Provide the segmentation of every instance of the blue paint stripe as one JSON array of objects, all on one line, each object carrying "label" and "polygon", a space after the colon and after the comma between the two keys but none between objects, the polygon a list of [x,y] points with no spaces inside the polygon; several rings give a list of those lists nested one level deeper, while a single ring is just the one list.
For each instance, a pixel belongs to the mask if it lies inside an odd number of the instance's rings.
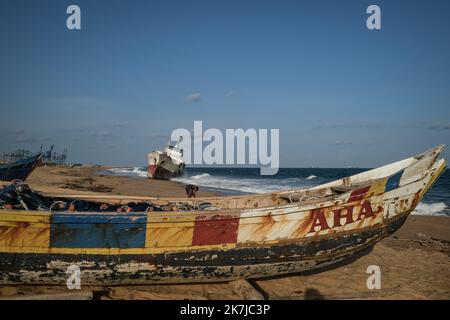
[{"label": "blue paint stripe", "polygon": [[141,248],[145,247],[147,214],[109,215],[104,215],[74,214],[55,214],[51,215],[50,247],[61,248]]},{"label": "blue paint stripe", "polygon": [[401,177],[403,173],[403,170],[402,170],[388,178],[385,188],[385,192],[398,188]]}]

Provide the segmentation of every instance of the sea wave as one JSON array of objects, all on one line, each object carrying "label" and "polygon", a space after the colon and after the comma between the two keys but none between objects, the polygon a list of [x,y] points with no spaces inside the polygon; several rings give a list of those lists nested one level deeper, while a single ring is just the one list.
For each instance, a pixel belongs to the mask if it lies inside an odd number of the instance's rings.
[{"label": "sea wave", "polygon": [[439,215],[445,215],[445,216],[450,214],[448,206],[443,202],[433,203],[426,203],[420,202],[415,209],[412,213],[412,214],[417,215],[426,215],[430,216]]},{"label": "sea wave", "polygon": [[204,174],[195,175],[190,178],[197,180],[198,180],[210,177],[211,175],[207,173],[202,173]]},{"label": "sea wave", "polygon": [[147,177],[147,173],[145,169],[146,168],[138,167],[120,167],[116,168],[109,168],[107,171],[112,174],[115,175],[128,176],[132,176]]},{"label": "sea wave", "polygon": [[276,178],[249,178],[245,177],[213,175],[206,173],[203,173],[191,176],[188,173],[183,176],[172,179],[172,180],[187,184],[194,184],[205,187],[215,188],[248,193],[262,193],[301,188],[313,186],[316,183],[309,182],[307,178],[290,178],[286,179]]}]

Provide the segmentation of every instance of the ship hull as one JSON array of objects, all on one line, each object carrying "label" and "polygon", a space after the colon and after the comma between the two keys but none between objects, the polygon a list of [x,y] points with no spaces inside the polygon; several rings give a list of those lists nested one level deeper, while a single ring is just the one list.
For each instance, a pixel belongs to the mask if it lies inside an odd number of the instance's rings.
[{"label": "ship hull", "polygon": [[165,180],[182,175],[184,171],[184,164],[178,164],[173,161],[170,157],[163,153],[155,152],[149,153],[149,163],[147,169],[147,174],[148,178],[155,179]]},{"label": "ship hull", "polygon": [[148,165],[147,171],[147,175],[150,179],[167,180],[182,175],[183,171],[171,171],[161,166],[155,165]]}]

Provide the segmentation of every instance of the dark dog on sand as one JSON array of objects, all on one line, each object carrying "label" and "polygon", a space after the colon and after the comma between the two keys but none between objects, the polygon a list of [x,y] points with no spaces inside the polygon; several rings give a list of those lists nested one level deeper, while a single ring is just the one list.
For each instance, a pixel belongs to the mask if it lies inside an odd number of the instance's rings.
[{"label": "dark dog on sand", "polygon": [[196,193],[199,189],[199,187],[191,184],[188,185],[187,184],[185,188],[188,198],[194,197],[194,198],[196,197]]}]

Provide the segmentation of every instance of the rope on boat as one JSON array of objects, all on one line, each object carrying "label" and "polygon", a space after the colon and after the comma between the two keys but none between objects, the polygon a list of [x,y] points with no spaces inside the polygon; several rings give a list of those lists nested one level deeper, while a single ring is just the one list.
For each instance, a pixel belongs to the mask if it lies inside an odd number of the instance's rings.
[{"label": "rope on boat", "polygon": [[4,204],[9,204],[14,206],[19,205],[25,210],[47,210],[48,206],[39,194],[35,193],[22,181],[18,179],[14,179],[9,186],[3,188],[0,197],[0,202],[4,207]]},{"label": "rope on boat", "polygon": [[309,200],[318,199],[321,197],[307,195],[301,196],[298,201],[293,201],[291,197],[292,196],[298,194],[300,197],[301,193],[292,193],[290,194],[289,195],[289,201],[292,203],[297,202],[301,202],[305,200]]},{"label": "rope on boat", "polygon": [[[294,203],[294,202],[291,197],[296,194],[298,194],[300,197],[301,193],[292,193],[290,194],[289,195],[289,199],[290,203]],[[301,198],[299,197],[300,200],[297,202],[299,202],[304,198]]]},{"label": "rope on boat", "polygon": [[24,208],[25,210],[29,210],[28,206],[27,205],[24,201],[18,190],[16,188],[17,198],[17,199],[21,204]]},{"label": "rope on boat", "polygon": [[49,209],[49,211],[52,211],[54,205],[57,204],[61,203],[65,205],[68,204],[66,202],[62,201],[57,201],[53,202]]}]

